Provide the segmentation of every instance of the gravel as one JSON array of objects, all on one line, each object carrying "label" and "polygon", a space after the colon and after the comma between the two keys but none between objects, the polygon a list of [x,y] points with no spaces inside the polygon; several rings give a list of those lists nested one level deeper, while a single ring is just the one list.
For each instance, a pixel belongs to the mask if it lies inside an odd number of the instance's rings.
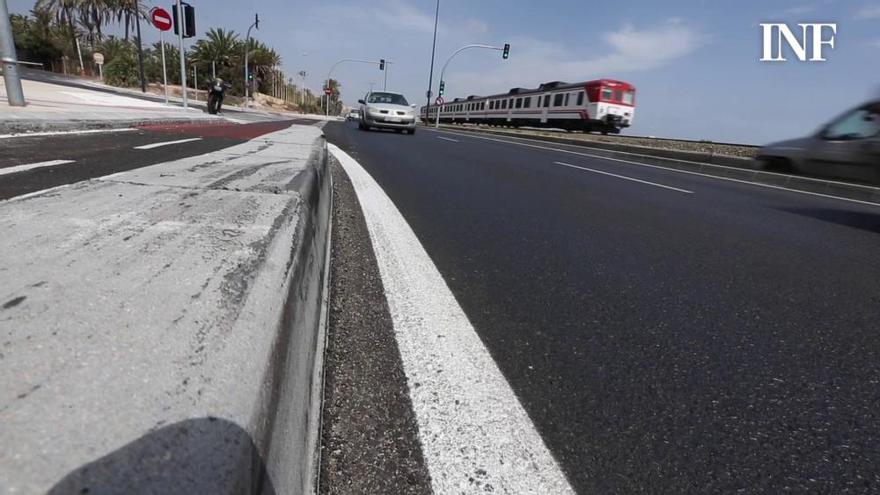
[{"label": "gravel", "polygon": [[338,163],[331,159],[334,182],[333,239],[332,243],[330,321],[325,368],[325,392],[323,417],[320,494],[378,493],[415,494],[431,494],[431,481],[422,453],[417,426],[384,292],[366,225],[355,193],[347,176]]}]

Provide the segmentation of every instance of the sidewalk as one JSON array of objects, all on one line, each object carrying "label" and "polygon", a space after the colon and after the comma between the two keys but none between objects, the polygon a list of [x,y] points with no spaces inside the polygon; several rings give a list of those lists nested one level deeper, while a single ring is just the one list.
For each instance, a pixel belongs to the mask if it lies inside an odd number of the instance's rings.
[{"label": "sidewalk", "polygon": [[221,117],[207,114],[204,110],[195,108],[186,109],[161,103],[114,94],[29,80],[22,80],[27,106],[23,107],[8,106],[5,85],[0,77],[0,134],[57,130],[92,129],[124,127],[146,122],[150,123],[190,121],[209,122],[224,122]]}]

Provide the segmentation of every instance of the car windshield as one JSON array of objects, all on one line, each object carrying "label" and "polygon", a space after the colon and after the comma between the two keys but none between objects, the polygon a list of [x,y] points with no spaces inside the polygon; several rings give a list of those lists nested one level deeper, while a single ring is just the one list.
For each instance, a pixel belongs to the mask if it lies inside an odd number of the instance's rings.
[{"label": "car windshield", "polygon": [[367,103],[383,103],[388,104],[403,105],[407,107],[408,103],[403,95],[392,93],[388,93],[378,92],[376,93],[372,93],[368,96]]}]

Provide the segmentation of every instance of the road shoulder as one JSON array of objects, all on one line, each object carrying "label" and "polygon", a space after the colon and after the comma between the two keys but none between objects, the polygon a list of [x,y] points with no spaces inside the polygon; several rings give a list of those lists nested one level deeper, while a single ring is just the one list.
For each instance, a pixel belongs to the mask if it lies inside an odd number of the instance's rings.
[{"label": "road shoulder", "polygon": [[361,208],[348,176],[335,160],[330,159],[334,182],[333,241],[331,259],[331,296],[329,333],[325,361],[325,390],[322,439],[321,493],[379,493],[416,494],[431,493],[430,477],[422,454],[417,426],[381,278]]}]

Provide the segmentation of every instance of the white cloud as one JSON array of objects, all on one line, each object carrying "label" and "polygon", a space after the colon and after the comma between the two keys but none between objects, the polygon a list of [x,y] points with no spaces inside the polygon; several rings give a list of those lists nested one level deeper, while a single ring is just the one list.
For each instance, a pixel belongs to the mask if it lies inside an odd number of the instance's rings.
[{"label": "white cloud", "polygon": [[856,19],[863,20],[880,19],[880,5],[869,5],[864,7],[856,13]]},{"label": "white cloud", "polygon": [[693,52],[706,42],[706,38],[696,29],[677,19],[671,19],[650,29],[639,29],[631,25],[626,25],[616,31],[605,33],[602,37],[603,45],[599,48],[607,54],[590,58],[577,58],[583,51],[581,47],[574,47],[535,39],[523,38],[512,40],[511,58],[495,71],[482,70],[448,75],[446,79],[459,88],[467,88],[468,93],[492,93],[516,86],[533,86],[546,81],[559,80],[572,82],[604,77],[614,77],[622,73],[649,70],[666,65]]},{"label": "white cloud", "polygon": [[811,5],[804,5],[800,6],[797,6],[786,9],[785,13],[788,15],[800,15],[810,13],[815,11],[815,7]]}]

